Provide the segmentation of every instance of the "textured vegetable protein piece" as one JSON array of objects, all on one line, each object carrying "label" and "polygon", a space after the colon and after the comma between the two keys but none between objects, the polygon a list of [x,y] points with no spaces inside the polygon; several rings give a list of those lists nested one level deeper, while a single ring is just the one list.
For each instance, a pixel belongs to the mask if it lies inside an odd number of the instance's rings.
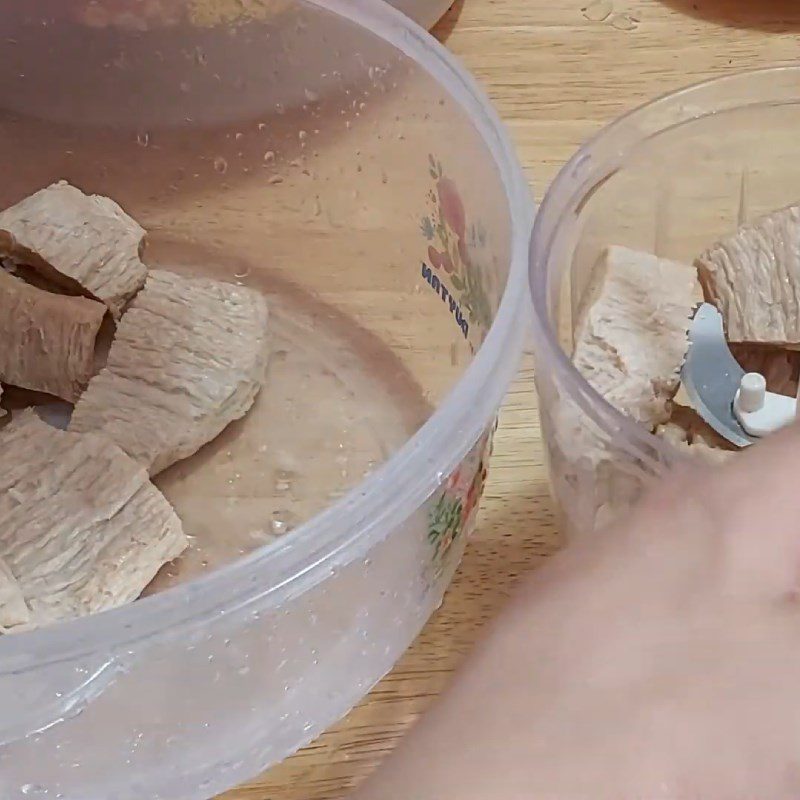
[{"label": "textured vegetable protein piece", "polygon": [[154,475],[172,464],[191,455],[222,432],[229,423],[246,415],[264,381],[267,358],[268,310],[263,294],[250,289],[205,278],[191,278],[160,270],[152,270],[146,284],[120,322],[105,368],[94,377],[76,406],[69,428],[75,432],[101,432]]},{"label": "textured vegetable protein piece", "polygon": [[657,427],[655,431],[656,435],[668,442],[680,452],[693,458],[712,464],[723,464],[735,454],[733,450],[720,447],[718,442],[713,436],[707,437],[697,430],[688,429],[675,421],[670,421]]},{"label": "textured vegetable protein piece", "polygon": [[723,238],[698,258],[696,264],[707,300],[718,307],[723,317],[728,341],[785,345],[800,345],[800,207],[793,206],[775,212],[742,226],[734,233]]},{"label": "textured vegetable protein piece", "polygon": [[[670,418],[672,397],[678,388],[680,371],[689,345],[688,333],[694,309],[702,300],[694,267],[614,245],[602,253],[595,266],[590,287],[582,301],[575,330],[574,365],[587,381],[611,404],[651,431]],[[601,426],[568,397],[556,404],[552,422],[555,451],[562,464],[553,471],[562,474],[563,490],[574,497],[574,507],[568,510],[574,529],[593,529],[610,523],[638,497],[653,466],[644,464],[640,452],[627,446],[623,437],[611,444]]]},{"label": "textured vegetable protein piece", "polygon": [[29,266],[47,280],[71,293],[83,293],[105,304],[115,319],[120,317],[125,306],[144,284],[148,270],[140,258],[146,231],[114,201],[97,195],[87,195],[62,180],[38,192],[0,213],[0,253],[12,262]]},{"label": "textured vegetable protein piece", "polygon": [[0,633],[4,633],[14,627],[22,625],[29,625],[31,621],[31,613],[25,601],[21,587],[4,560],[0,558]]},{"label": "textured vegetable protein piece", "polygon": [[67,297],[53,294],[29,285],[0,268],[0,380],[8,384],[55,395],[71,402],[75,401],[86,386],[93,372],[95,343],[105,312],[105,307],[100,303],[81,297]]},{"label": "textured vegetable protein piece", "polygon": [[669,402],[678,387],[680,372],[689,345],[688,333],[694,308],[697,303],[697,275],[693,267],[619,246],[612,246],[606,250],[597,265],[594,288],[584,305],[584,311],[576,329],[573,363],[584,378],[610,403],[623,413],[651,428],[669,418]]},{"label": "textured vegetable protein piece", "polygon": [[[164,564],[178,556],[188,544],[180,522],[168,502],[150,482],[145,470],[102,436],[72,434],[48,426],[30,409],[20,412],[0,433],[0,566],[0,626],[15,632],[105,610],[135,600]],[[8,576],[14,578],[27,610],[27,620]]]}]

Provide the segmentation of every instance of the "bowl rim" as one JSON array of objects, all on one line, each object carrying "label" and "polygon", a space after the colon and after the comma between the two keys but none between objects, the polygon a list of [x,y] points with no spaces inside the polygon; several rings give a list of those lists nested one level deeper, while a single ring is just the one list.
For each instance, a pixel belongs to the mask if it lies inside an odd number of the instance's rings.
[{"label": "bowl rim", "polygon": [[[738,104],[729,95],[753,82],[770,81],[778,77],[794,76],[795,88],[800,74],[799,65],[775,65],[738,71],[697,82],[664,94],[627,112],[605,125],[585,142],[559,171],[542,199],[534,223],[529,250],[529,281],[533,312],[531,325],[538,366],[543,361],[570,398],[600,428],[620,440],[625,440],[638,459],[658,473],[666,465],[682,462],[685,458],[675,446],[652,433],[609,403],[575,368],[559,342],[558,333],[549,322],[548,300],[552,289],[553,269],[553,250],[557,239],[577,224],[583,202],[624,164],[624,160],[631,150],[651,138],[672,128],[726,111],[744,107],[744,103]],[[769,105],[776,102],[787,102],[788,98],[763,96],[746,105]],[[716,105],[708,102],[712,94],[719,94]],[[800,91],[795,90],[794,101],[800,103]],[[669,125],[658,124],[658,119],[670,119]]]},{"label": "bowl rim", "polygon": [[[485,93],[451,53],[423,28],[382,0],[298,0],[298,4],[347,20],[394,47],[438,82],[472,122],[495,164],[505,193],[509,211],[510,264],[506,286],[491,328],[468,368],[421,428],[383,464],[341,498],[279,540],[201,576],[119,608],[40,629],[0,637],[0,678],[101,655],[107,664],[124,663],[128,657],[139,658],[133,650],[193,633],[214,619],[268,604],[273,607],[301,594],[371,548],[419,508],[469,452],[498,409],[518,366],[530,316],[527,270],[528,248],[535,209],[529,186],[510,139]],[[393,487],[388,500],[386,486]]]}]

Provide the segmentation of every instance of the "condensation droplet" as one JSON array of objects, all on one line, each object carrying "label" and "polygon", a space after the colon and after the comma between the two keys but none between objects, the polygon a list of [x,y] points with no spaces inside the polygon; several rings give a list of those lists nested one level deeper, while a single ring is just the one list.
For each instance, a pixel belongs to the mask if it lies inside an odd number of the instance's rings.
[{"label": "condensation droplet", "polygon": [[268,184],[275,185],[282,183],[285,179],[280,175],[273,175],[267,180]]},{"label": "condensation droplet", "polygon": [[271,527],[274,534],[279,535],[285,533],[287,529],[287,525],[285,521],[280,517],[280,512],[274,512],[273,517],[271,521]]},{"label": "condensation droplet", "polygon": [[137,142],[140,146],[144,147],[148,147],[150,142],[150,136],[148,132],[142,132],[137,135]]},{"label": "condensation droplet", "polygon": [[611,0],[595,0],[580,10],[585,19],[594,22],[604,22],[613,12],[613,5]]},{"label": "condensation droplet", "polygon": [[251,273],[251,269],[248,265],[244,270],[234,273],[234,277],[239,279],[248,277]]},{"label": "condensation droplet", "polygon": [[275,163],[276,157],[274,151],[270,150],[265,153],[263,157],[264,162],[270,164]]},{"label": "condensation droplet", "polygon": [[217,156],[214,160],[214,168],[218,173],[223,174],[227,172],[228,167],[228,163],[226,159],[221,156]]}]

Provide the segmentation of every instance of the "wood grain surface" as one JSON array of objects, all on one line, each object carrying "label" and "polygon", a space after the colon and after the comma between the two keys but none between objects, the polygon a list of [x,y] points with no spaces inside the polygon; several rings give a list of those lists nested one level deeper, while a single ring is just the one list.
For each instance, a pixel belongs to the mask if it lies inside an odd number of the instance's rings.
[{"label": "wood grain surface", "polygon": [[[621,113],[654,96],[711,76],[751,67],[795,61],[800,55],[800,4],[790,0],[530,0],[462,0],[455,5],[434,32],[480,80],[508,126],[538,199],[558,169],[587,136]],[[252,783],[225,796],[226,800],[311,800],[346,797],[353,786],[375,769],[445,685],[478,636],[481,626],[494,615],[523,573],[533,569],[558,548],[560,538],[554,524],[536,412],[531,360],[528,356],[502,413],[490,478],[478,528],[444,604],[403,659],[358,708],[309,747]]]}]

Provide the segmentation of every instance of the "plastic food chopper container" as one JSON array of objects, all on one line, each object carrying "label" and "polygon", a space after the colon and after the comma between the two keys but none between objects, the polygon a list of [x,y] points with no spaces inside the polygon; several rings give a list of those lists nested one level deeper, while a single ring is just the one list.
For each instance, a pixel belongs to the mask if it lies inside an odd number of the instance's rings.
[{"label": "plastic food chopper container", "polygon": [[3,208],[59,178],[117,201],[148,230],[147,263],[259,288],[269,300],[273,341],[268,380],[253,410],[200,453],[159,476],[156,481],[180,515],[193,543],[183,559],[163,571],[143,599],[121,609],[39,630],[0,637],[0,796],[5,800],[197,800],[209,798],[290,754],[348,711],[395,662],[440,602],[461,556],[481,496],[497,408],[516,370],[528,316],[527,253],[533,210],[525,180],[497,118],[470,78],[437,43],[400,13],[373,0],[233,3],[186,0],[149,5],[165,12],[147,20],[95,17],[99,0],[0,1],[4,46],[0,55],[0,136],[7,166],[0,189]]},{"label": "plastic food chopper container", "polygon": [[746,221],[796,202],[800,173],[796,157],[795,131],[800,120],[800,67],[785,67],[739,74],[688,88],[653,102],[616,121],[591,140],[563,167],[539,209],[531,244],[530,274],[534,308],[534,346],[537,359],[536,383],[553,488],[567,534],[591,531],[621,512],[639,496],[644,485],[682,458],[671,446],[614,409],[579,375],[570,362],[576,316],[600,253],[609,245],[623,245],[691,264],[711,244]]}]

